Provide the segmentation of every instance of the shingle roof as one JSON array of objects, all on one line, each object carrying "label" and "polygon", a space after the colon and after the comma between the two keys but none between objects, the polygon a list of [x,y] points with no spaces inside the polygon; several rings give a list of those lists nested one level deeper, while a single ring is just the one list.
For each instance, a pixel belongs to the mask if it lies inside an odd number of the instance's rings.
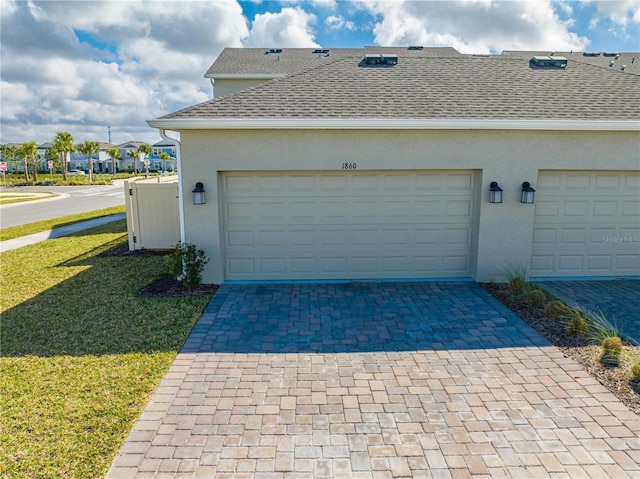
[{"label": "shingle roof", "polygon": [[[554,55],[564,57],[574,62],[587,64],[613,70],[620,70],[624,65],[626,73],[640,74],[640,53],[628,52],[553,52]],[[513,57],[529,58],[540,55],[550,55],[550,51],[504,51],[502,55],[507,55]],[[613,66],[609,65],[613,62]]]},{"label": "shingle roof", "polygon": [[166,115],[162,119],[259,119],[293,118],[312,119],[480,119],[521,120],[640,120],[640,75],[577,61],[570,57],[566,69],[534,69],[529,66],[530,55],[498,55],[494,56],[448,55],[441,56],[400,54],[398,65],[385,67],[362,67],[362,49],[357,56],[330,56],[328,61],[309,69]]},{"label": "shingle roof", "polygon": [[406,47],[363,47],[365,48],[337,49],[329,49],[328,54],[312,53],[317,49],[309,48],[284,48],[281,53],[266,53],[271,49],[257,48],[225,48],[204,76],[214,78],[221,75],[280,75],[293,74],[332,62],[337,59],[348,57],[362,57],[368,53],[394,53],[399,55],[424,57],[437,56],[450,56],[461,55],[453,48],[427,48],[420,50],[410,50]]}]

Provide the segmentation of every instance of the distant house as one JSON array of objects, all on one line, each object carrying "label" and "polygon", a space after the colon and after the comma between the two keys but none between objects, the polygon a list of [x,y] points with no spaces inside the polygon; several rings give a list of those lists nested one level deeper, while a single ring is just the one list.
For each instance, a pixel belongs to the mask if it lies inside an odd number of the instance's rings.
[{"label": "distant house", "polygon": [[[150,156],[150,169],[158,171],[167,171],[169,172],[176,171],[177,167],[176,156],[176,145],[172,143],[163,140],[152,145],[153,150]],[[160,157],[161,153],[165,153],[170,157],[164,162]]]},{"label": "distant house", "polygon": [[[106,163],[110,161],[107,150],[115,145],[105,142],[99,142],[99,149],[98,153],[92,156],[93,169],[95,173],[110,171],[106,169]],[[78,149],[79,144],[75,144],[75,151],[70,154],[69,169],[79,169],[84,171],[88,171],[88,161],[87,156],[80,152]]]},{"label": "distant house", "polygon": [[[640,109],[639,53],[513,52],[489,56],[463,55],[451,49],[368,47],[361,49],[225,49],[206,74],[215,81],[215,99],[148,122],[153,128],[180,133],[181,218],[185,241],[196,244],[212,258],[205,271],[204,282],[244,281],[339,280],[466,278],[482,281],[496,280],[509,264],[524,265],[533,277],[627,277],[640,275]],[[206,204],[195,204],[191,196],[198,183],[206,192]]]}]

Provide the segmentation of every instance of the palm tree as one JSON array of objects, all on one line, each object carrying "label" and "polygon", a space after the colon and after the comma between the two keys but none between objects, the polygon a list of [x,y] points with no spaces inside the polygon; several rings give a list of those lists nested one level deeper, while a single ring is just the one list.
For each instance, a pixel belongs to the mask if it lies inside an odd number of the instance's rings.
[{"label": "palm tree", "polygon": [[163,172],[166,172],[166,161],[171,157],[166,152],[162,152],[159,154],[159,158],[163,161]]},{"label": "palm tree", "polygon": [[24,145],[21,145],[17,150],[18,157],[22,159],[23,169],[25,181],[29,181],[30,180],[28,168],[28,157],[24,147]]},{"label": "palm tree", "polygon": [[[144,153],[146,160],[146,158],[153,150],[153,149],[149,144],[143,143],[138,147],[138,151]],[[147,176],[149,171],[145,163],[145,168]]]},{"label": "palm tree", "polygon": [[135,149],[133,150],[129,150],[127,151],[127,155],[133,160],[134,174],[137,175],[137,165],[136,163],[138,159],[139,155],[139,150]]},{"label": "palm tree", "polygon": [[31,160],[32,165],[33,169],[34,182],[38,182],[37,169],[36,158],[37,150],[37,146],[35,141],[29,141],[31,142],[24,143],[21,147],[21,152],[22,152],[25,170],[25,178],[29,181],[28,174],[28,160]]},{"label": "palm tree", "polygon": [[118,149],[116,148],[109,148],[108,150],[107,148],[107,153],[112,160],[113,169],[113,173],[115,176],[116,172],[116,160],[120,158],[120,153]]},{"label": "palm tree", "polygon": [[67,179],[67,169],[68,153],[75,151],[74,142],[73,136],[67,132],[58,132],[55,137],[53,141],[53,148],[57,151],[60,156],[61,160],[61,165],[63,176],[63,180],[66,181]]},{"label": "palm tree", "polygon": [[94,141],[85,141],[78,146],[78,150],[85,155],[87,155],[88,162],[89,178],[90,183],[92,183],[93,177],[93,160],[92,155],[93,155],[99,152],[99,143]]}]

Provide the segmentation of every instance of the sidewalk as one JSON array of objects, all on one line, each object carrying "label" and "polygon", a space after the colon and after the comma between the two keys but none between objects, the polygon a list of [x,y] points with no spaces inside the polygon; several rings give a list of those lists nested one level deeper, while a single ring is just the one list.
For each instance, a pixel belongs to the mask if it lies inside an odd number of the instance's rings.
[{"label": "sidewalk", "polygon": [[44,241],[48,239],[56,238],[68,235],[87,229],[102,225],[125,218],[127,213],[119,213],[76,223],[71,225],[54,228],[50,230],[43,231],[30,235],[0,242],[0,253],[8,251]]}]

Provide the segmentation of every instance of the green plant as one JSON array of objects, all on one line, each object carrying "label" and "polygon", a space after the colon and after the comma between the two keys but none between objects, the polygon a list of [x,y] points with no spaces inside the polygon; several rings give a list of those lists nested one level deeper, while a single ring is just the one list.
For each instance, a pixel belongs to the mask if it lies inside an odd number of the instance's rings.
[{"label": "green plant", "polygon": [[586,334],[589,327],[589,323],[588,319],[579,308],[569,308],[566,313],[563,317],[567,319],[567,330],[571,335],[578,336],[582,336]]},{"label": "green plant", "polygon": [[602,362],[606,364],[616,366],[619,364],[622,351],[622,341],[620,337],[616,336],[609,336],[602,340],[601,346],[603,350]]},{"label": "green plant", "polygon": [[606,318],[601,311],[595,312],[589,310],[588,315],[590,319],[590,335],[592,340],[596,343],[602,343],[603,340],[607,338],[620,336],[620,332],[617,326]]},{"label": "green plant", "polygon": [[507,288],[510,294],[514,296],[518,296],[523,294],[525,290],[527,284],[525,280],[519,277],[514,277],[509,279],[507,283]]},{"label": "green plant", "polygon": [[632,377],[632,381],[640,383],[640,361],[637,362],[631,366]]},{"label": "green plant", "polygon": [[197,289],[198,285],[202,282],[202,274],[205,265],[209,262],[209,258],[207,258],[204,251],[189,243],[184,243],[178,242],[172,254],[166,257],[166,261],[170,274],[174,276],[185,285],[188,289],[192,290]]},{"label": "green plant", "polygon": [[546,303],[546,297],[544,293],[541,289],[535,288],[537,289],[532,289],[527,292],[526,300],[529,307],[539,309],[544,308]]},{"label": "green plant", "polygon": [[545,310],[545,314],[551,319],[558,320],[566,317],[569,312],[569,310],[563,302],[559,300],[551,300],[547,305]]},{"label": "green plant", "polygon": [[206,296],[189,296],[159,300],[140,297],[135,293],[162,268],[162,257],[148,254],[121,257],[99,254],[109,249],[127,244],[127,231],[125,219],[76,234],[48,240],[41,243],[1,253],[0,284],[6,285],[0,304],[2,323],[0,338],[0,430],[0,478],[97,478],[105,476],[123,441],[171,364],[210,298]]}]

